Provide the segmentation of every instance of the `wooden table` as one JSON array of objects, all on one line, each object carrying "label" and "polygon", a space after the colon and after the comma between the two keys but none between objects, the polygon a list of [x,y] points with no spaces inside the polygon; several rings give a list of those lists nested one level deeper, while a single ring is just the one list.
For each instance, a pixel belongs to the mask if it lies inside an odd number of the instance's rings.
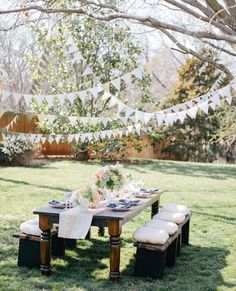
[{"label": "wooden table", "polygon": [[[115,212],[108,209],[105,209],[93,216],[92,222],[92,226],[97,226],[101,228],[108,227],[108,232],[110,236],[110,279],[115,281],[119,281],[120,275],[120,254],[122,225],[123,225],[130,220],[136,216],[146,208],[151,206],[151,217],[157,213],[159,208],[160,195],[162,194],[162,190],[156,194],[152,195],[151,198],[145,199],[140,199],[143,201],[140,205],[132,207],[131,211],[123,212]],[[39,215],[39,226],[41,230],[40,253],[41,266],[40,269],[42,274],[49,275],[51,274],[51,230],[54,223],[59,223],[59,215],[66,209],[59,209],[47,207],[43,207],[36,210],[32,212]]]}]

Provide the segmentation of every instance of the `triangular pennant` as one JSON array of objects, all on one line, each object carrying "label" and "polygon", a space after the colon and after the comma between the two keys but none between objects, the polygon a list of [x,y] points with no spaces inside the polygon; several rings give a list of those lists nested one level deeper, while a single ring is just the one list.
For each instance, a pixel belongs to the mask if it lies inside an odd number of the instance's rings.
[{"label": "triangular pennant", "polygon": [[164,118],[164,114],[157,114],[156,117],[158,125],[161,126],[163,124]]},{"label": "triangular pennant", "polygon": [[54,137],[51,135],[47,137],[48,144],[49,142],[51,144],[53,141],[54,143]]},{"label": "triangular pennant", "polygon": [[26,107],[29,108],[31,101],[33,96],[29,94],[25,94],[23,95],[24,99],[25,103],[26,103]]},{"label": "triangular pennant", "polygon": [[42,144],[44,144],[47,140],[47,138],[42,136],[41,139]]},{"label": "triangular pennant", "polygon": [[193,119],[195,119],[197,114],[198,108],[198,106],[193,106],[193,107],[189,109],[186,111],[187,115],[191,117]]},{"label": "triangular pennant", "polygon": [[216,103],[212,102],[210,104],[209,102],[209,107],[211,107],[214,111],[216,108]]},{"label": "triangular pennant", "polygon": [[49,107],[51,107],[53,104],[54,98],[55,97],[51,95],[47,95],[46,97],[45,95],[45,98],[47,102]]},{"label": "triangular pennant", "polygon": [[79,92],[78,93],[79,97],[83,105],[84,105],[87,99],[87,91],[81,91]]},{"label": "triangular pennant", "polygon": [[143,73],[141,69],[137,68],[132,71],[133,75],[135,75],[135,77],[141,80],[143,76]]},{"label": "triangular pennant", "polygon": [[78,50],[77,46],[73,43],[71,43],[69,48],[68,51],[68,52],[73,54],[74,53],[78,51]]},{"label": "triangular pennant", "polygon": [[144,113],[144,123],[146,124],[153,118],[153,114],[151,113]]},{"label": "triangular pennant", "polygon": [[72,126],[74,126],[77,122],[77,117],[75,116],[70,116],[68,117]]},{"label": "triangular pennant", "polygon": [[50,123],[53,123],[57,116],[55,115],[47,115],[47,118]]},{"label": "triangular pennant", "polygon": [[63,94],[59,95],[57,97],[61,106],[63,107],[65,100],[66,96]]},{"label": "triangular pennant", "polygon": [[108,118],[106,117],[101,117],[101,121],[104,126],[106,127],[108,122]]},{"label": "triangular pennant", "polygon": [[94,72],[93,71],[88,65],[81,76],[83,77],[89,75],[90,75]]},{"label": "triangular pennant", "polygon": [[10,97],[11,93],[8,91],[3,91],[1,95],[1,100],[2,102],[5,101]]},{"label": "triangular pennant", "polygon": [[83,59],[83,58],[80,52],[78,51],[77,50],[74,54],[73,60],[74,62],[78,62]]},{"label": "triangular pennant", "polygon": [[221,102],[220,97],[218,92],[213,92],[212,91],[210,100],[214,103],[219,106],[221,105]]},{"label": "triangular pennant", "polygon": [[110,138],[111,138],[112,134],[112,130],[107,130],[106,133],[107,137]]},{"label": "triangular pennant", "polygon": [[95,100],[96,98],[97,100],[97,98],[99,91],[98,87],[96,87],[98,86],[94,87],[90,89],[89,90],[93,96]]},{"label": "triangular pennant", "polygon": [[219,90],[219,94],[223,97],[227,97],[231,96],[230,86],[229,85]]},{"label": "triangular pennant", "polygon": [[178,119],[179,119],[181,123],[183,123],[186,117],[186,111],[182,111],[177,113]]},{"label": "triangular pennant", "polygon": [[209,106],[208,101],[206,101],[198,105],[199,109],[201,109],[205,114],[209,114],[208,113]]},{"label": "triangular pennant", "polygon": [[186,102],[185,101],[185,105],[189,108],[191,108],[193,106],[193,102],[191,100]]},{"label": "triangular pennant", "polygon": [[59,144],[62,136],[61,134],[58,134],[55,136],[55,140],[57,144]]},{"label": "triangular pennant", "polygon": [[103,84],[102,83],[102,88],[105,90],[103,91],[110,92],[110,83],[108,82]]},{"label": "triangular pennant", "polygon": [[125,74],[122,78],[129,87],[132,83],[132,78],[131,73],[127,73],[129,74]]},{"label": "triangular pennant", "polygon": [[127,118],[134,113],[135,110],[132,108],[128,106],[126,106],[125,109],[125,115]]},{"label": "triangular pennant", "polygon": [[101,139],[105,139],[106,137],[106,131],[101,131],[100,134]]},{"label": "triangular pennant", "polygon": [[76,93],[70,93],[66,94],[67,99],[70,101],[71,105],[72,105],[76,97]]},{"label": "triangular pennant", "polygon": [[93,133],[87,133],[86,136],[89,142],[90,141],[93,139]]},{"label": "triangular pennant", "polygon": [[140,111],[137,110],[135,111],[136,121],[144,121],[144,113]]},{"label": "triangular pennant", "polygon": [[79,134],[75,134],[74,138],[77,143],[78,143],[79,140],[81,135]]},{"label": "triangular pennant", "polygon": [[126,117],[119,117],[119,118],[122,122],[125,126],[126,125],[128,120],[128,117],[124,116]]},{"label": "triangular pennant", "polygon": [[112,85],[119,91],[120,91],[120,78],[116,78],[116,79],[111,80]]},{"label": "triangular pennant", "polygon": [[74,138],[74,135],[73,134],[69,134],[67,139],[69,143],[73,143],[72,142]]},{"label": "triangular pennant", "polygon": [[38,95],[35,96],[36,100],[36,101],[39,107],[43,106],[42,105],[43,99],[44,101],[44,96]]},{"label": "triangular pennant", "polygon": [[230,106],[232,102],[232,96],[230,96],[226,98],[225,99]]}]

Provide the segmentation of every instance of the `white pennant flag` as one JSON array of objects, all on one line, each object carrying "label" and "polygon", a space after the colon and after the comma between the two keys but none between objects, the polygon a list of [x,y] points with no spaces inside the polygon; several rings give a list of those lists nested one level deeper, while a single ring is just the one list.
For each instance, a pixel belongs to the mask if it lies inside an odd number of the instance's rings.
[{"label": "white pennant flag", "polygon": [[190,101],[185,102],[185,104],[188,108],[192,108],[193,104],[193,103],[190,99]]},{"label": "white pennant flag", "polygon": [[89,66],[87,66],[82,75],[82,77],[89,75],[90,75],[94,72],[93,71]]},{"label": "white pennant flag", "polygon": [[47,115],[47,118],[49,122],[53,123],[57,116],[55,115]]},{"label": "white pennant flag", "polygon": [[[110,92],[110,83],[108,82],[103,84],[102,83],[102,88],[105,90],[103,91]],[[110,97],[110,96],[109,95],[109,97]]]},{"label": "white pennant flag", "polygon": [[86,134],[81,134],[80,138],[81,142],[84,142],[87,136]]},{"label": "white pennant flag", "polygon": [[174,113],[171,113],[167,114],[164,118],[166,125],[168,125],[172,126],[174,123],[176,119],[176,114]]},{"label": "white pennant flag", "polygon": [[132,72],[134,76],[135,74],[135,77],[141,80],[143,76],[142,70],[138,68],[136,70],[135,68]]},{"label": "white pennant flag", "polygon": [[115,79],[111,80],[111,82],[115,88],[119,91],[120,91],[120,78]]},{"label": "white pennant flag", "polygon": [[112,134],[112,130],[107,130],[106,134],[108,138],[111,138]]},{"label": "white pennant flag", "polygon": [[67,95],[67,99],[70,101],[71,105],[72,105],[76,97],[76,93],[68,93]]},{"label": "white pennant flag", "polygon": [[125,109],[125,115],[127,118],[134,113],[134,109],[128,106],[126,106]]},{"label": "white pennant flag", "polygon": [[57,134],[55,138],[56,143],[59,144],[62,136],[61,134]]},{"label": "white pennant flag", "polygon": [[211,107],[214,111],[216,108],[216,103],[212,102],[210,104],[209,102],[209,107]]},{"label": "white pennant flag", "polygon": [[209,114],[208,113],[209,106],[208,101],[206,101],[198,105],[199,109],[201,109],[205,114]]},{"label": "white pennant flag", "polygon": [[229,85],[219,90],[219,94],[223,97],[227,97],[231,96],[230,86]]},{"label": "white pennant flag", "polygon": [[73,60],[74,62],[78,62],[83,59],[83,58],[80,52],[78,51],[77,50],[74,54]]},{"label": "white pennant flag", "polygon": [[179,119],[181,123],[183,123],[186,117],[186,111],[182,111],[177,113],[178,117],[178,119]]},{"label": "white pennant flag", "polygon": [[189,116],[193,119],[195,119],[197,114],[198,108],[198,106],[193,106],[193,107],[189,109],[186,111]]},{"label": "white pennant flag", "polygon": [[156,117],[158,125],[161,126],[163,123],[164,119],[164,115],[162,114],[157,114]]},{"label": "white pennant flag", "polygon": [[62,95],[58,95],[58,97],[57,95],[60,105],[63,107],[65,100],[66,96],[63,94]]},{"label": "white pennant flag", "polygon": [[94,132],[94,134],[93,135],[95,140],[99,140],[100,136],[100,132]]},{"label": "white pennant flag", "polygon": [[91,133],[87,133],[86,136],[89,142],[90,141],[91,141],[93,137],[93,134]]},{"label": "white pennant flag", "polygon": [[130,73],[126,74],[122,77],[122,78],[129,87],[132,83],[132,78]]},{"label": "white pennant flag", "polygon": [[79,134],[75,134],[75,137],[74,138],[77,143],[78,143],[79,140],[81,135]]},{"label": "white pennant flag", "polygon": [[203,101],[207,101],[209,99],[209,95],[207,94],[200,96],[200,99]]},{"label": "white pennant flag", "polygon": [[22,97],[22,94],[13,94],[13,97],[16,104],[18,104]]},{"label": "white pennant flag", "polygon": [[42,144],[44,144],[46,142],[47,138],[42,136],[40,140],[41,140]]},{"label": "white pennant flag", "polygon": [[68,138],[67,139],[70,144],[73,140],[74,138],[74,135],[73,134],[69,134]]},{"label": "white pennant flag", "polygon": [[122,102],[118,100],[117,101],[118,107],[118,111],[119,113],[123,111],[126,107],[126,105]]},{"label": "white pennant flag", "polygon": [[144,123],[146,124],[153,118],[153,114],[151,113],[144,113]]},{"label": "white pennant flag", "polygon": [[128,126],[127,129],[128,133],[132,133],[134,126]]},{"label": "white pennant flag", "polygon": [[125,126],[126,125],[128,120],[128,117],[124,116],[126,117],[119,117],[119,118],[122,122]]},{"label": "white pennant flag", "polygon": [[211,95],[212,97],[210,99],[212,102],[219,106],[221,105],[221,102],[220,97],[218,92],[212,92]]},{"label": "white pennant flag", "polygon": [[79,97],[83,105],[84,105],[87,99],[87,92],[85,91],[82,91],[78,92]]},{"label": "white pennant flag", "polygon": [[44,96],[38,95],[35,96],[36,100],[36,101],[39,107],[43,106],[42,105],[43,99],[44,101]]},{"label": "white pennant flag", "polygon": [[95,100],[96,98],[97,100],[97,98],[99,91],[98,87],[96,87],[98,86],[94,87],[90,89],[89,90],[93,96]]},{"label": "white pennant flag", "polygon": [[75,116],[70,116],[68,117],[72,126],[74,126],[75,125],[77,121],[77,117]]},{"label": "white pennant flag", "polygon": [[106,131],[101,131],[100,135],[101,139],[105,139],[106,137]]},{"label": "white pennant flag", "polygon": [[3,91],[1,97],[1,102],[6,101],[10,96],[12,94],[8,91]]},{"label": "white pennant flag", "polygon": [[78,49],[76,45],[73,43],[75,42],[71,43],[69,48],[68,51],[68,52],[73,54],[74,53],[78,51]]},{"label": "white pennant flag", "polygon": [[29,94],[24,94],[26,95],[23,95],[25,103],[26,103],[26,107],[29,108],[31,101],[33,96]]},{"label": "white pennant flag", "polygon": [[48,94],[45,98],[47,102],[49,107],[51,107],[53,104],[54,96],[49,95]]},{"label": "white pennant flag", "polygon": [[53,135],[52,137],[51,135],[47,137],[47,140],[49,144],[53,144],[51,143],[54,142],[54,140]]},{"label": "white pennant flag", "polygon": [[232,102],[232,96],[230,96],[226,98],[225,99],[230,106]]},{"label": "white pennant flag", "polygon": [[89,118],[91,123],[92,123],[93,127],[94,125],[95,127],[98,122],[98,118],[94,117],[91,117]]},{"label": "white pennant flag", "polygon": [[101,117],[101,121],[104,126],[106,127],[108,122],[108,118],[106,117]]}]

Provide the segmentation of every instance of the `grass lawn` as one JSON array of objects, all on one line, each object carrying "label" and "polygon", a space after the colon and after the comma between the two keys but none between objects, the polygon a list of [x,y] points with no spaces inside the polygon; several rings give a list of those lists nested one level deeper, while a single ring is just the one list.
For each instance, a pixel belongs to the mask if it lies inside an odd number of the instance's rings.
[{"label": "grass lawn", "polygon": [[134,176],[143,178],[147,187],[162,186],[166,191],[161,200],[161,205],[169,202],[185,204],[192,210],[193,214],[191,223],[190,246],[184,247],[175,267],[166,270],[166,276],[161,280],[154,280],[150,278],[133,278],[135,248],[133,247],[132,232],[150,218],[150,208],[123,227],[121,258],[121,284],[114,284],[108,280],[108,234],[103,238],[97,238],[97,229],[93,227],[91,241],[79,241],[76,250],[66,252],[65,258],[51,260],[54,272],[51,277],[43,277],[38,270],[32,270],[25,268],[20,268],[16,266],[18,241],[12,238],[12,234],[18,230],[21,222],[33,218],[32,210],[47,203],[50,199],[60,199],[64,191],[69,191],[89,182],[100,164],[71,161],[45,161],[43,165],[32,168],[0,168],[0,191],[1,195],[0,206],[0,290],[125,290],[173,290],[177,291],[202,290],[236,290],[236,165],[220,165],[149,160],[125,166],[124,172],[129,172]]}]

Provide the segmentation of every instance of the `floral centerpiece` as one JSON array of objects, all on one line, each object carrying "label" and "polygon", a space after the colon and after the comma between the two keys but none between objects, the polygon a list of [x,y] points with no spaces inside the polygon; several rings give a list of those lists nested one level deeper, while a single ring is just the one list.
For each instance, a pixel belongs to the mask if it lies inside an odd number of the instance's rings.
[{"label": "floral centerpiece", "polygon": [[86,200],[87,202],[89,207],[92,208],[96,208],[98,205],[100,201],[100,196],[98,191],[95,185],[86,185],[88,186],[84,186],[74,191],[72,195],[73,196],[73,200],[78,202],[78,204],[86,204]]},{"label": "floral centerpiece", "polygon": [[96,183],[95,183],[98,188],[103,189],[108,189],[112,191],[117,190],[118,190],[123,186],[125,182],[125,178],[122,174],[121,171],[122,165],[121,165],[117,163],[116,165],[112,165],[110,166],[104,167],[98,170],[95,175]]}]

